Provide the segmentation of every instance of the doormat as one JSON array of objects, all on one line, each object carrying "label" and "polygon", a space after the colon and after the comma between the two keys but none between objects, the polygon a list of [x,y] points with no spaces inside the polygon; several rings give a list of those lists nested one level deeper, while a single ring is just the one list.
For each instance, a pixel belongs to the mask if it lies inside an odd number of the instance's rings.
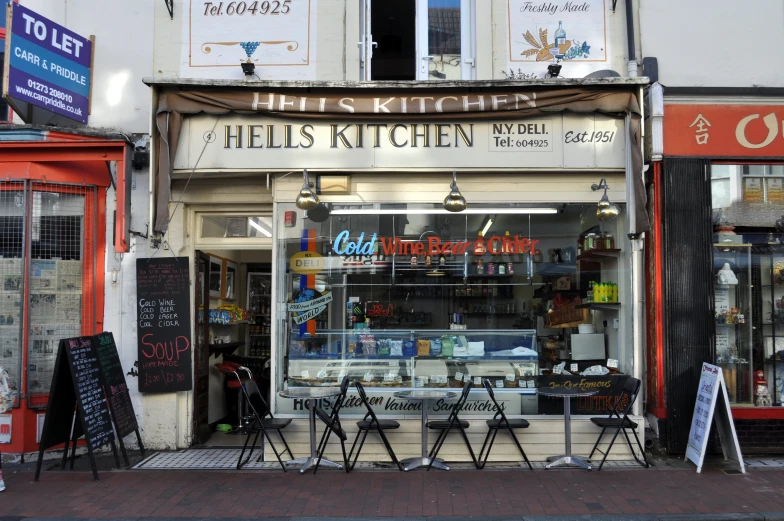
[{"label": "doormat", "polygon": [[[203,470],[235,470],[241,452],[240,448],[200,448],[169,452],[158,452],[148,457],[132,468],[138,470],[178,470],[182,469]],[[253,457],[243,466],[241,470],[267,470],[280,471],[280,465],[276,460],[270,461],[267,455],[267,461],[257,461],[259,453],[254,451]],[[395,468],[390,462],[357,462],[354,470],[391,470]],[[605,462],[604,468],[627,469],[631,467],[644,468],[633,461],[625,461],[613,460]],[[521,468],[525,464],[509,463],[488,463],[486,468],[500,470]],[[470,470],[474,468],[471,462],[465,463],[448,463],[453,470]],[[542,469],[546,466],[546,462],[532,462],[533,468]],[[290,470],[296,470],[299,466],[293,466]],[[599,462],[591,462],[597,465]]]}]

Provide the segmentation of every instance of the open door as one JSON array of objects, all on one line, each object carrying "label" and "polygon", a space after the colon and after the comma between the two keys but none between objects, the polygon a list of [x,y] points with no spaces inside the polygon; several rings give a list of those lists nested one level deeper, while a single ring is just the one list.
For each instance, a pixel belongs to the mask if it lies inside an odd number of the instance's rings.
[{"label": "open door", "polygon": [[[194,320],[195,325],[194,352],[194,413],[193,444],[203,444],[208,440],[211,434],[209,423],[209,322],[207,318],[209,314],[210,257],[201,251],[196,251],[195,258],[195,301]],[[199,322],[199,312],[203,305],[203,320]]]}]

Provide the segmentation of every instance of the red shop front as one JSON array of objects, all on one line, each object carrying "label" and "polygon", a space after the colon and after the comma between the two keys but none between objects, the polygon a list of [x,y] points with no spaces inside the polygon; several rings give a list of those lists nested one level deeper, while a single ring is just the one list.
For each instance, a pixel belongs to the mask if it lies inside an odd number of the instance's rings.
[{"label": "red shop front", "polygon": [[117,210],[114,215],[115,252],[127,251],[126,214],[126,172],[132,147],[124,137],[65,130],[52,131],[42,127],[8,125],[0,129],[0,363],[8,372],[16,392],[15,405],[10,414],[0,415],[0,450],[4,453],[36,452],[39,433],[43,422],[59,338],[97,334],[103,330],[105,260],[107,239],[107,192],[113,187]]},{"label": "red shop front", "polygon": [[702,361],[720,366],[727,386],[740,445],[746,453],[784,453],[784,236],[784,108],[760,97],[741,105],[738,99],[714,104],[669,102],[665,99],[663,122],[663,161],[654,164],[654,253],[650,263],[655,283],[653,342],[649,346],[650,387],[649,411],[659,419],[660,436],[669,452],[684,452]]}]

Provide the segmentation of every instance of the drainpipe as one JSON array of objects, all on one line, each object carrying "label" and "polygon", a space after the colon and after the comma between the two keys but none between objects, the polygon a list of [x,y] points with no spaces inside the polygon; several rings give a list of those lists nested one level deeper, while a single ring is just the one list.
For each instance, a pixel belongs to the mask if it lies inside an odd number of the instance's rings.
[{"label": "drainpipe", "polygon": [[636,60],[635,41],[634,18],[633,10],[632,8],[633,0],[625,0],[625,10],[627,34],[628,56],[628,63],[627,68],[629,77],[637,77],[638,66]]}]

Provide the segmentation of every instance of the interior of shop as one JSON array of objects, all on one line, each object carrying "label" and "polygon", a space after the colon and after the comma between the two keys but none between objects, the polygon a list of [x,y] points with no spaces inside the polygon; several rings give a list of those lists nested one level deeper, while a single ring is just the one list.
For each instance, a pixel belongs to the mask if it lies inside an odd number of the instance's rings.
[{"label": "interior of shop", "polygon": [[[523,405],[520,414],[539,414],[534,379],[541,374],[584,374],[632,371],[633,355],[623,302],[630,295],[628,261],[617,238],[624,218],[599,223],[596,204],[512,205],[473,205],[468,213],[450,214],[434,204],[383,204],[370,207],[333,205],[328,212],[317,212],[279,226],[278,262],[288,270],[278,270],[279,302],[302,303],[301,312],[289,305],[288,324],[279,330],[278,344],[285,347],[277,358],[278,387],[335,385],[345,374],[374,389],[461,387],[466,378],[491,381],[494,387],[506,390],[530,389],[531,406]],[[297,264],[314,256],[320,260],[316,266]],[[324,302],[315,308],[306,302]]]}]

